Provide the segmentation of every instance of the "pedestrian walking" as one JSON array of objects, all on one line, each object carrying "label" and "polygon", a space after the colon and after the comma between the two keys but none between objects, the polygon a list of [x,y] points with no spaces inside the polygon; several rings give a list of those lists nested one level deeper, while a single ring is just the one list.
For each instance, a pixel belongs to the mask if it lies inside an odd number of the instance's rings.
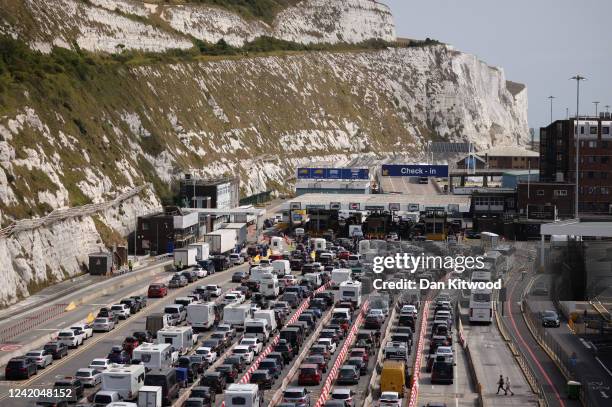
[{"label": "pedestrian walking", "polygon": [[512,397],[514,394],[515,393],[511,390],[509,377],[506,377],[505,382],[505,388],[504,386],[505,395],[509,394],[508,393],[508,391],[511,395]]},{"label": "pedestrian walking", "polygon": [[500,390],[504,390],[505,392],[504,385],[504,380],[503,375],[500,374],[500,376],[498,382],[497,381],[498,386],[496,394],[499,394]]}]

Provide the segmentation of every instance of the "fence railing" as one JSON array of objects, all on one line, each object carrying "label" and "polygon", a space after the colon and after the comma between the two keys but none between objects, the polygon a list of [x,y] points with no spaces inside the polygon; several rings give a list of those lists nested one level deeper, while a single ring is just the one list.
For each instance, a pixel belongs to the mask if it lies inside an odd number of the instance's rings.
[{"label": "fence railing", "polygon": [[0,331],[0,343],[5,343],[9,342],[21,334],[30,330],[41,324],[54,318],[63,313],[68,304],[57,304],[44,308],[34,316],[23,318],[11,325],[3,328]]}]

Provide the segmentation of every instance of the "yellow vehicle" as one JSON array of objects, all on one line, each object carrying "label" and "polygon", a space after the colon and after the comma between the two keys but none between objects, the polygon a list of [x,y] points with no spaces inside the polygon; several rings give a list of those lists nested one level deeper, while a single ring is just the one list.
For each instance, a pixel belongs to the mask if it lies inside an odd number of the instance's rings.
[{"label": "yellow vehicle", "polygon": [[389,391],[398,393],[402,398],[406,387],[406,382],[405,363],[401,361],[386,360],[383,365],[380,381],[381,385],[381,392]]}]

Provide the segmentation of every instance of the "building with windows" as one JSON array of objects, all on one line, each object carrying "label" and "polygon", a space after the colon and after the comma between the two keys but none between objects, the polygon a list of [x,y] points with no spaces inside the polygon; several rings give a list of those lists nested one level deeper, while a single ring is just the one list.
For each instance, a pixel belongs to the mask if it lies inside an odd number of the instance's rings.
[{"label": "building with windows", "polygon": [[138,218],[135,243],[136,243],[136,254],[141,255],[149,253],[153,255],[158,255],[166,253],[172,253],[175,248],[182,248],[198,241],[201,236],[206,233],[206,225],[204,220],[200,220],[197,212],[187,213],[183,212],[180,208],[173,206],[163,208],[163,212],[156,213]]},{"label": "building with windows", "polygon": [[535,169],[539,167],[539,162],[540,158],[538,152],[533,151],[517,146],[497,146],[489,149],[477,152],[477,154],[485,163],[485,168],[494,169]]},{"label": "building with windows", "polygon": [[519,182],[517,185],[517,208],[520,215],[529,219],[546,220],[551,221],[557,219],[566,219],[574,217],[574,210],[575,184],[570,183],[544,182]]},{"label": "building with windows", "polygon": [[189,174],[185,174],[185,178],[180,181],[180,200],[183,206],[189,208],[208,208],[229,209],[234,208],[239,206],[239,178],[235,176],[223,177],[212,179],[199,178]]},{"label": "building with windows", "polygon": [[[612,196],[610,192],[612,188],[612,119],[609,113],[602,113],[600,117],[586,117],[579,120],[578,132],[580,144],[579,179],[579,212],[583,214],[612,214]],[[558,120],[540,129],[540,181],[547,182],[576,183],[576,145],[575,141],[576,119],[571,118],[566,120]]]}]

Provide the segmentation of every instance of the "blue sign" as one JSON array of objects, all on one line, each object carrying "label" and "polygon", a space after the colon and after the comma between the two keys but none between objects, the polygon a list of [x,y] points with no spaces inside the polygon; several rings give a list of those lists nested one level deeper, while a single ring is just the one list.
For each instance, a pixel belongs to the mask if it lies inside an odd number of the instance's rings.
[{"label": "blue sign", "polygon": [[317,179],[340,180],[348,180],[350,179],[369,180],[369,169],[347,168],[298,168],[297,173],[297,179]]},{"label": "blue sign", "polygon": [[382,176],[423,177],[438,177],[443,178],[449,175],[448,165],[382,165]]}]

